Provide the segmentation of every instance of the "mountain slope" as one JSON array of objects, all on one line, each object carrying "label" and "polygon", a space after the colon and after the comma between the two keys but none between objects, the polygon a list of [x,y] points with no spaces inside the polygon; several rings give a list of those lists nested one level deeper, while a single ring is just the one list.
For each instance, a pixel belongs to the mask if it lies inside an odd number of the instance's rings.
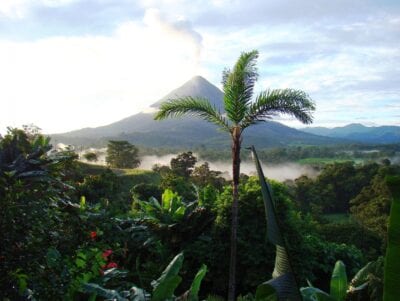
[{"label": "mountain slope", "polygon": [[367,127],[361,124],[350,124],[343,127],[336,127],[331,129],[322,127],[308,128],[300,129],[304,132],[334,138],[347,139],[359,142],[373,144],[400,143],[400,127],[396,126],[387,126],[371,127]]},{"label": "mountain slope", "polygon": [[[152,147],[164,147],[191,148],[202,145],[214,148],[230,146],[230,137],[225,133],[219,132],[214,125],[194,117],[186,117],[161,121],[152,120],[154,113],[146,113],[142,112],[108,125],[95,128],[87,128],[62,134],[51,135],[54,141],[77,145],[87,145],[99,143],[103,144],[110,139],[121,139],[130,141],[135,144]],[[244,136],[244,145],[254,144],[260,147],[267,147],[306,144],[317,145],[339,143],[341,140],[324,137],[302,132],[272,121],[268,121],[246,129]],[[200,76],[196,76],[155,103],[151,107],[155,112],[161,103],[169,99],[186,96],[206,97],[210,102],[223,112],[223,93],[216,87]]]}]

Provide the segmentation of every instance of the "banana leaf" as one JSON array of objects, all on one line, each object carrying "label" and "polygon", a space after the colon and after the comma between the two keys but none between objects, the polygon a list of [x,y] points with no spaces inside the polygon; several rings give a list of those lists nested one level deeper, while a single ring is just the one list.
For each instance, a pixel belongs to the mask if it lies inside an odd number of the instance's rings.
[{"label": "banana leaf", "polygon": [[374,262],[369,262],[369,263],[359,270],[353,278],[350,283],[349,288],[350,291],[357,291],[363,289],[368,286],[369,276],[371,272],[371,271],[374,267]]},{"label": "banana leaf", "polygon": [[325,292],[317,288],[313,287],[304,287],[300,289],[303,299],[303,301],[335,301],[337,300]]},{"label": "banana leaf", "polygon": [[196,275],[192,283],[191,287],[189,291],[189,296],[188,300],[191,301],[197,301],[199,300],[198,295],[200,288],[201,283],[203,279],[207,272],[207,266],[203,264],[202,266]]},{"label": "banana leaf", "polygon": [[386,182],[393,196],[389,219],[388,236],[388,243],[385,260],[384,271],[384,288],[383,301],[394,301],[399,300],[400,292],[400,262],[399,258],[400,252],[400,176],[386,176]]},{"label": "banana leaf", "polygon": [[255,163],[260,183],[266,213],[267,227],[267,237],[270,242],[276,246],[276,251],[275,266],[272,275],[272,279],[265,283],[274,288],[278,297],[278,300],[302,300],[299,289],[297,284],[291,267],[289,258],[276,216],[271,190],[266,180],[254,146],[250,148]]},{"label": "banana leaf", "polygon": [[342,261],[338,260],[335,265],[332,273],[330,285],[330,294],[335,300],[339,301],[343,301],[345,298],[348,285],[347,279],[346,270],[344,263]]},{"label": "banana leaf", "polygon": [[173,259],[157,280],[152,281],[151,285],[153,286],[153,290],[152,301],[163,301],[172,299],[174,292],[176,288],[180,283],[182,279],[178,274],[182,266],[183,261],[184,257],[182,252]]}]

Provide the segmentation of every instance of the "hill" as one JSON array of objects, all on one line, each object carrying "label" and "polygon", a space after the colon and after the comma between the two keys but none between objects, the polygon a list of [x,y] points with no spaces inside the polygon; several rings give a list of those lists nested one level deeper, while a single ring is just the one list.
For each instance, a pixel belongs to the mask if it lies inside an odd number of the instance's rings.
[{"label": "hill", "polygon": [[350,124],[342,127],[329,128],[319,127],[312,127],[301,129],[303,131],[307,133],[329,137],[343,139],[347,139],[363,143],[372,144],[381,144],[400,143],[400,126],[388,126],[368,127],[361,124]]},{"label": "hill", "polygon": [[[229,136],[225,133],[219,132],[215,126],[195,117],[185,117],[178,119],[170,119],[162,121],[153,121],[153,115],[161,103],[169,99],[186,96],[204,97],[210,100],[219,110],[223,111],[223,93],[215,86],[202,77],[196,76],[178,88],[169,93],[150,107],[153,112],[142,112],[108,125],[94,128],[86,128],[62,134],[51,135],[53,141],[85,146],[94,145],[104,145],[107,140],[114,139],[127,140],[137,145],[149,147],[190,148],[203,146],[213,148],[226,147],[230,145]],[[323,145],[344,142],[338,139],[333,139],[299,131],[276,122],[269,121],[252,127],[246,130],[243,143],[247,145],[253,144],[259,147],[272,147],[294,145]]]}]

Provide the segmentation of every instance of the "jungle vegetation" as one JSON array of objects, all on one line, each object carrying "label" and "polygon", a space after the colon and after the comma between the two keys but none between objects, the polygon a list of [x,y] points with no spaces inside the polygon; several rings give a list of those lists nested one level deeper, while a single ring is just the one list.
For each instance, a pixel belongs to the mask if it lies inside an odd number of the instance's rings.
[{"label": "jungle vegetation", "polygon": [[[149,301],[156,288],[150,283],[161,276],[171,261],[177,266],[172,275],[174,285],[166,293],[184,297],[195,291],[200,300],[225,297],[228,291],[229,241],[231,223],[232,185],[216,171],[211,170],[207,164],[193,165],[196,160],[192,153],[183,153],[172,160],[168,166],[155,166],[153,171],[122,172],[99,166],[95,168],[77,161],[77,155],[71,151],[55,153],[50,151],[50,141],[39,133],[31,133],[18,129],[12,129],[0,141],[1,166],[0,181],[0,217],[1,298],[13,300],[33,298],[37,300],[88,300],[117,298],[116,291],[122,300],[140,300],[137,294]],[[368,264],[364,278],[362,290],[347,290],[346,297],[350,300],[382,300],[384,285],[384,260],[388,243],[387,232],[389,213],[394,196],[386,177],[400,174],[400,166],[386,161],[361,165],[350,162],[327,164],[316,178],[301,177],[291,182],[281,183],[270,180],[277,216],[290,256],[294,273],[300,287],[310,287],[308,282],[323,292],[329,292],[332,270],[338,260],[344,263],[348,280]],[[237,297],[242,300],[254,300],[259,285],[270,277],[275,265],[275,246],[266,239],[266,224],[261,189],[258,177],[241,175],[239,187],[237,285]],[[178,260],[172,260],[182,251],[185,257]],[[312,289],[303,289],[304,293],[311,293]],[[331,220],[332,215],[341,216]]]},{"label": "jungle vegetation", "polygon": [[[154,165],[151,171],[140,170],[140,148],[127,141],[108,141],[107,166],[82,163],[72,148],[57,151],[52,148],[51,141],[35,127],[11,128],[0,140],[0,300],[134,300],[138,301],[187,300],[249,300],[395,300],[400,294],[399,279],[400,213],[399,209],[400,166],[392,159],[399,153],[398,145],[387,145],[371,152],[364,152],[366,146],[352,146],[351,154],[342,146],[329,148],[304,146],[260,150],[257,155],[255,148],[241,151],[245,128],[279,114],[288,114],[305,123],[311,122],[314,103],[305,92],[290,89],[265,91],[253,97],[253,91],[257,76],[256,62],[258,51],[242,53],[234,68],[223,73],[224,101],[225,112],[221,112],[203,99],[188,97],[172,100],[161,106],[157,119],[192,114],[214,123],[232,137],[232,147],[228,154],[232,161],[232,179],[228,179],[205,162],[198,164],[197,150],[183,150],[165,165]],[[319,173],[313,177],[304,175],[290,181],[280,182],[265,178],[259,161],[277,162],[291,158],[298,161],[313,158]],[[257,177],[240,173],[241,157],[253,154]],[[203,158],[227,155],[203,148]],[[96,152],[85,159],[94,163],[97,158]],[[357,157],[374,160],[351,160]]]}]

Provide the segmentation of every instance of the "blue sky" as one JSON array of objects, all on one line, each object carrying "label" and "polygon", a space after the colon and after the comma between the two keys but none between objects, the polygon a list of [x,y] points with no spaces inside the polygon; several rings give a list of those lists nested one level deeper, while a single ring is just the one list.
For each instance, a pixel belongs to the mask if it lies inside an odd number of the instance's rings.
[{"label": "blue sky", "polygon": [[[7,127],[31,123],[38,125],[45,133],[62,132],[80,128],[104,125],[145,110],[154,102],[195,75],[202,75],[219,87],[222,69],[232,66],[242,51],[258,49],[260,53],[259,64],[260,78],[256,89],[260,91],[269,88],[293,88],[305,90],[317,104],[314,126],[339,126],[355,122],[367,125],[400,125],[400,5],[399,1],[339,0],[335,1],[321,0],[254,0],[250,1],[220,0],[164,0],[0,0],[0,101],[2,105],[0,112],[0,133]],[[278,121],[297,127],[302,126],[291,118],[277,117]]]}]

